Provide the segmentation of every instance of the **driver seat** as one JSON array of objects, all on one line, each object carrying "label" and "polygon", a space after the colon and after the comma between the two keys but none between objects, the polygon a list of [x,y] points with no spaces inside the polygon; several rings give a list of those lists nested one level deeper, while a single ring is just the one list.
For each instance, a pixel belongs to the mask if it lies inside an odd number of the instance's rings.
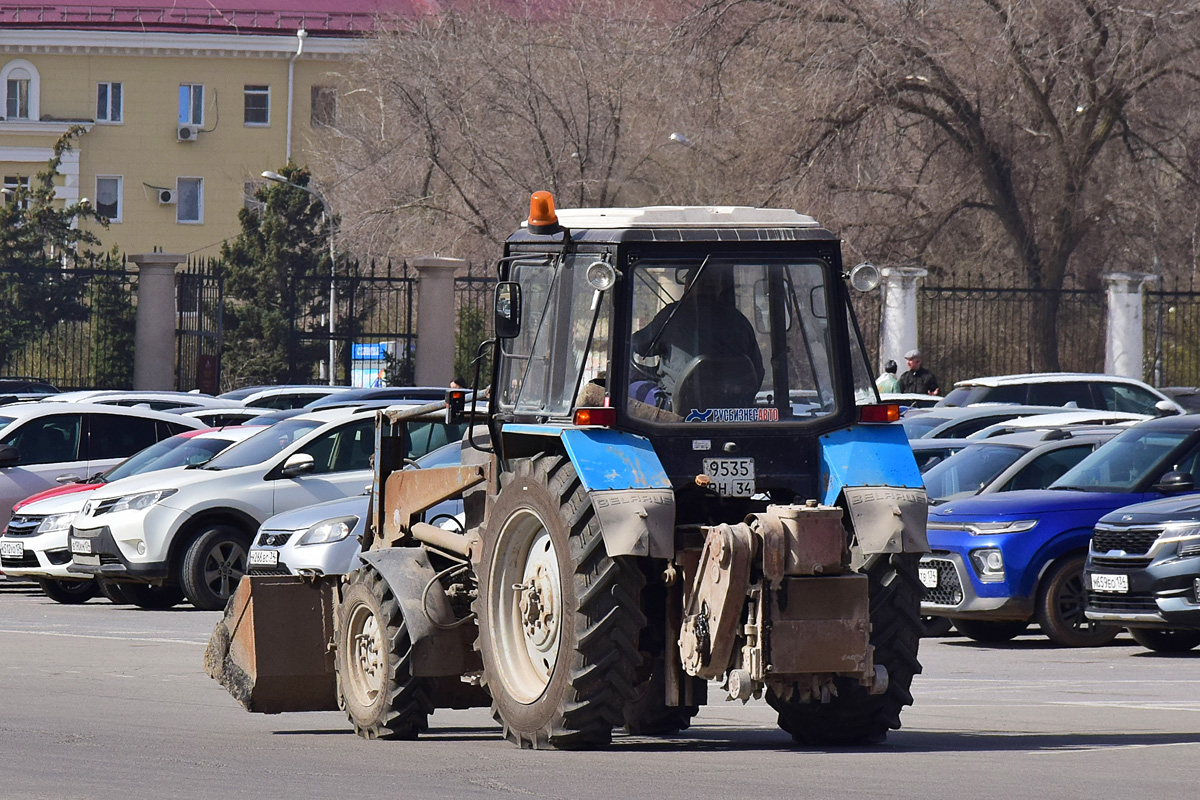
[{"label": "driver seat", "polygon": [[693,358],[685,367],[676,383],[672,404],[672,411],[684,417],[692,410],[703,410],[717,408],[745,408],[754,406],[760,383],[753,363],[749,356],[743,354],[732,356],[720,356],[700,355]]}]

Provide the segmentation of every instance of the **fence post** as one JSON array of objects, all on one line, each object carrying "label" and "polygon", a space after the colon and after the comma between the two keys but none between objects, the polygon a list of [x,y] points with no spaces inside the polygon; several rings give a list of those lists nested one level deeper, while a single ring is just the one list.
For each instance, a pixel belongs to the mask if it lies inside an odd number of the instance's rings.
[{"label": "fence post", "polygon": [[454,301],[454,276],[456,271],[466,266],[464,259],[438,257],[423,257],[414,259],[413,264],[418,271],[417,324],[417,341],[415,375],[415,384],[421,386],[447,386],[453,377],[456,340],[456,319]]},{"label": "fence post", "polygon": [[172,390],[175,386],[175,350],[176,340],[175,309],[176,268],[187,260],[183,254],[149,253],[129,256],[129,260],[138,266],[137,305],[135,324],[135,340],[133,389],[138,390]]},{"label": "fence post", "polygon": [[1144,310],[1143,297],[1145,284],[1159,280],[1157,275],[1141,273],[1110,273],[1103,276],[1107,284],[1107,330],[1105,364],[1105,373],[1142,380],[1144,376],[1144,339],[1143,322]]},{"label": "fence post", "polygon": [[881,365],[891,359],[902,365],[904,352],[918,348],[917,281],[929,273],[924,267],[881,267],[883,302],[881,325],[879,359]]}]

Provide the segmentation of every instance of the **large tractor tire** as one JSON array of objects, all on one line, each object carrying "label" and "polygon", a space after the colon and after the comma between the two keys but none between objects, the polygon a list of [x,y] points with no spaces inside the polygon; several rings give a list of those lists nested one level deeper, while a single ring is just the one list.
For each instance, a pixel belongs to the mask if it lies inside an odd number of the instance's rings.
[{"label": "large tractor tire", "polygon": [[1140,645],[1156,652],[1169,653],[1180,653],[1187,652],[1200,645],[1200,630],[1176,629],[1160,629],[1130,628],[1129,632],[1136,642]]},{"label": "large tractor tire", "polygon": [[914,702],[910,690],[913,677],[921,671],[918,655],[918,646],[924,627],[921,619],[920,604],[924,589],[919,580],[917,569],[919,554],[896,553],[873,556],[864,570],[869,579],[871,636],[875,663],[886,668],[889,678],[888,688],[881,695],[872,695],[857,680],[840,677],[835,679],[836,693],[827,702],[799,700],[796,695],[786,701],[768,691],[767,701],[779,714],[778,723],[797,743],[819,746],[839,746],[879,743],[884,741],[889,730],[899,728],[902,708]]},{"label": "large tractor tire", "polygon": [[624,709],[633,698],[635,672],[640,663],[639,632],[647,621],[639,605],[644,576],[633,559],[608,557],[592,505],[571,462],[560,454],[516,461],[513,471],[502,476],[502,486],[492,506],[481,559],[479,596],[476,602],[484,681],[492,697],[492,712],[509,740],[525,748],[585,749],[609,744],[613,728],[625,724]]},{"label": "large tractor tire", "polygon": [[958,631],[968,638],[983,643],[1001,643],[1009,641],[1025,632],[1029,625],[1029,621],[1015,620],[996,620],[956,619],[953,624]]},{"label": "large tractor tire", "polygon": [[71,605],[84,603],[100,594],[95,580],[64,580],[48,578],[39,578],[37,582],[43,593],[56,602]]},{"label": "large tractor tire", "polygon": [[375,568],[368,565],[352,571],[346,578],[337,612],[338,618],[335,660],[339,701],[359,736],[369,739],[412,740],[428,727],[428,717],[434,710],[430,681],[411,675],[411,642],[400,606],[391,588]]},{"label": "large tractor tire", "polygon": [[122,593],[128,603],[145,610],[164,610],[172,608],[182,602],[184,598],[183,590],[179,586],[173,585],[156,586],[147,584],[126,583],[121,586]]},{"label": "large tractor tire", "polygon": [[1043,633],[1056,645],[1063,647],[1092,647],[1105,645],[1112,641],[1122,629],[1119,625],[1091,620],[1085,616],[1086,596],[1083,581],[1084,555],[1076,555],[1058,562],[1044,577],[1038,594],[1036,616]]},{"label": "large tractor tire", "polygon": [[633,698],[625,707],[625,729],[630,735],[651,736],[667,736],[688,729],[692,720],[699,712],[699,705],[669,706],[665,704],[666,682],[662,656],[653,660],[653,670],[648,678],[635,687]]},{"label": "large tractor tire", "polygon": [[213,525],[200,533],[188,547],[184,555],[180,575],[180,581],[184,592],[192,605],[201,610],[216,611],[223,610],[247,569],[247,553],[252,539],[237,528],[227,525]]}]

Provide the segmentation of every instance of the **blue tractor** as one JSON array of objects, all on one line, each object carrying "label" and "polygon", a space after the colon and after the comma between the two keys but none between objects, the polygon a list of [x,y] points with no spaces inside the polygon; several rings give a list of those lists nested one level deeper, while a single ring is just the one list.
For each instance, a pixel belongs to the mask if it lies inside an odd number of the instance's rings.
[{"label": "blue tractor", "polygon": [[[617,727],[648,736],[686,729],[715,680],[732,700],[765,697],[796,742],[826,745],[882,741],[908,703],[922,629],[917,561],[926,550],[926,494],[894,406],[879,404],[851,308],[848,283],[869,282],[872,266],[844,274],[838,237],[795,211],[729,207],[670,207],[556,210],[548,193],[535,193],[528,222],[508,240],[498,267],[493,338],[480,349],[492,362],[486,405],[458,392],[447,396],[447,416],[471,420],[459,466],[405,470],[402,420],[430,409],[391,409],[379,414],[371,513],[360,568],[345,576],[247,577],[234,595],[206,653],[206,668],[252,712],[344,708],[359,735],[369,738],[414,738],[437,707],[489,706],[508,739],[522,747],[579,749],[606,745]],[[462,497],[465,520],[424,520],[424,511],[448,497]]]}]

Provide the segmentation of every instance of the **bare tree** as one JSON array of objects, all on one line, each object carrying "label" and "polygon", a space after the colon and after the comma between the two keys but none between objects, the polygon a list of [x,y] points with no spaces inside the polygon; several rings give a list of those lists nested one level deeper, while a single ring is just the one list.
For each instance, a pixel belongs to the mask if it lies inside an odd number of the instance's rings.
[{"label": "bare tree", "polygon": [[[1093,281],[1101,271],[1142,268],[1162,249],[1158,239],[1179,222],[1191,229],[1167,248],[1178,255],[1194,252],[1195,218],[1170,210],[1174,199],[1193,209],[1197,174],[1190,99],[1196,91],[1197,7],[1183,0],[823,0],[713,0],[699,4],[692,31],[726,71],[744,57],[773,62],[777,89],[792,96],[793,124],[774,138],[789,145],[790,168],[780,170],[774,194],[781,197],[821,195],[835,217],[858,231],[858,245],[885,262],[977,263],[994,271],[1013,269],[1031,286],[1060,291],[1068,274]],[[1057,369],[1058,292],[1050,291],[1031,322],[1030,361],[1036,368]]]}]

